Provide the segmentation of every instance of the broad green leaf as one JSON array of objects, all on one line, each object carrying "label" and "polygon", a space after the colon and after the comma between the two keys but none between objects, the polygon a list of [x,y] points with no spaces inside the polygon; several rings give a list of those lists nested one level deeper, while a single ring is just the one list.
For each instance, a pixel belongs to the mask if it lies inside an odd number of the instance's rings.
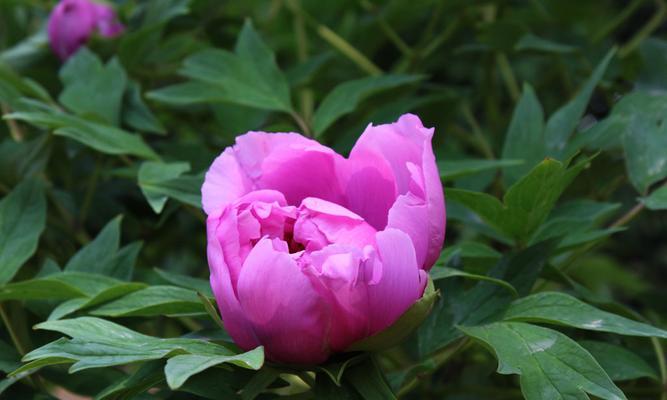
[{"label": "broad green leaf", "polygon": [[664,187],[659,188],[652,193],[648,196],[642,199],[647,208],[651,210],[663,210],[667,209],[667,186],[662,186]]},{"label": "broad green leaf", "polygon": [[227,101],[227,97],[217,88],[208,83],[193,81],[176,84],[148,92],[147,97],[153,100],[167,104],[180,106],[201,103],[211,103]]},{"label": "broad green leaf", "polygon": [[33,255],[37,248],[39,238],[46,224],[46,204],[43,185],[38,180],[30,179],[22,182],[7,195],[0,200],[0,285],[10,281],[15,275],[23,264]]},{"label": "broad green leaf", "polygon": [[140,316],[171,315],[176,315],[200,313],[205,311],[200,301],[195,292],[185,289],[172,286],[150,286],[146,288],[132,292],[122,297],[107,303],[91,311],[92,315],[117,317]]},{"label": "broad green leaf", "polygon": [[120,227],[123,216],[117,216],[106,224],[106,225],[99,233],[94,240],[82,248],[69,260],[64,269],[66,271],[77,271],[104,274],[109,275],[114,255],[118,252],[120,243]]},{"label": "broad green leaf", "polygon": [[432,268],[429,274],[432,280],[436,281],[441,279],[445,279],[455,277],[461,277],[463,278],[481,281],[485,281],[499,285],[509,291],[514,297],[518,297],[518,294],[515,288],[510,284],[500,279],[493,278],[488,276],[473,274],[457,269],[444,266]]},{"label": "broad green leaf", "polygon": [[59,102],[77,115],[95,115],[110,125],[118,125],[122,100],[127,81],[127,76],[123,68],[115,57],[106,66],[102,65],[98,57],[84,47],[69,58],[61,70],[60,75],[64,88],[59,97]]},{"label": "broad green leaf", "polygon": [[647,377],[657,381],[658,377],[656,371],[643,359],[635,353],[624,347],[605,342],[585,340],[578,343],[587,350],[599,363],[613,381],[620,381],[631,380],[639,378]]},{"label": "broad green leaf", "polygon": [[43,329],[60,332],[71,337],[71,339],[62,338],[30,352],[22,360],[28,363],[11,373],[14,375],[47,365],[67,363],[74,363],[69,372],[74,372],[90,368],[99,368],[157,359],[180,354],[196,354],[208,356],[225,356],[234,355],[231,351],[219,345],[198,339],[174,338],[163,339],[141,334],[125,327],[102,319],[90,317],[49,321],[36,325],[35,329]]},{"label": "broad green leaf", "polygon": [[477,242],[461,242],[454,245],[448,246],[445,247],[435,265],[446,266],[450,260],[457,256],[464,258],[485,258],[498,259],[503,255],[487,245]]},{"label": "broad green leaf", "polygon": [[180,388],[191,376],[210,368],[223,363],[229,363],[244,368],[255,370],[260,369],[264,362],[264,348],[260,346],[250,351],[236,355],[222,356],[217,356],[195,355],[190,354],[184,355],[178,355],[169,359],[166,364],[165,371],[166,379],[169,386],[172,390]]},{"label": "broad green leaf", "polygon": [[587,399],[586,393],[607,400],[615,400],[626,399],[625,395],[619,390],[595,359],[582,347],[562,333],[549,329],[519,322],[496,322],[489,325],[460,327],[463,332],[490,347],[498,360],[498,373],[507,375],[512,374],[520,374],[520,383],[523,396],[528,400],[561,399]]},{"label": "broad green leaf", "polygon": [[573,46],[562,44],[530,34],[526,34],[520,38],[514,47],[515,51],[538,51],[550,53],[566,54],[576,52],[577,48]]},{"label": "broad green leaf", "polygon": [[519,242],[527,242],[538,227],[544,222],[562,193],[572,181],[588,164],[588,159],[568,168],[558,161],[547,159],[536,166],[531,172],[516,183],[506,192],[503,204],[496,198],[488,194],[457,189],[448,189],[446,193],[449,201],[457,201],[476,213],[488,224]]},{"label": "broad green leaf", "polygon": [[542,292],[514,301],[504,315],[504,319],[510,321],[521,321],[550,323],[595,331],[607,332],[624,335],[635,336],[667,338],[667,331],[638,322],[607,312],[600,310],[581,301],[567,294],[558,292]]},{"label": "broad green leaf", "polygon": [[497,170],[504,167],[515,166],[524,163],[520,160],[497,160],[475,159],[462,159],[464,160],[446,161],[438,161],[438,166],[441,180],[444,182],[457,180],[457,179],[468,176],[491,170]]},{"label": "broad green leaf", "polygon": [[550,116],[546,124],[544,134],[545,142],[547,153],[545,155],[561,159],[570,157],[572,154],[565,154],[565,150],[570,137],[574,132],[582,117],[590,100],[591,95],[603,76],[608,66],[616,51],[615,48],[608,52],[596,67],[592,74],[584,84],[578,94],[566,104]]},{"label": "broad green leaf", "polygon": [[35,176],[41,173],[44,169],[50,157],[52,146],[46,134],[29,141],[19,142],[9,139],[0,142],[0,181],[7,185],[12,186],[24,180]]},{"label": "broad green leaf", "polygon": [[623,140],[627,170],[630,180],[639,192],[645,194],[651,185],[667,177],[667,151],[663,150],[667,148],[667,123],[663,122],[664,115],[650,115],[646,113],[637,113],[631,119]]},{"label": "broad green leaf", "polygon": [[370,358],[370,357],[365,360],[349,368],[343,378],[345,380],[350,383],[365,400],[378,400],[397,399],[389,386],[384,377],[382,372],[377,364]]},{"label": "broad green leaf", "polygon": [[56,135],[67,137],[101,152],[114,155],[123,154],[135,155],[146,159],[159,159],[158,155],[138,136],[115,127],[66,114],[56,110],[49,109],[39,111],[17,112],[6,115],[2,118],[21,120],[39,126],[49,128]]},{"label": "broad green leaf", "polygon": [[[435,305],[433,310],[422,326],[417,330],[417,343],[420,356],[423,360],[429,355],[441,349],[461,337],[461,332],[455,327],[459,325],[472,326],[493,321],[499,319],[514,298],[511,292],[498,284],[484,281],[479,282],[474,286],[467,290],[460,279],[452,278],[435,281],[436,287],[443,295]],[[522,296],[527,295],[535,283],[552,251],[555,246],[555,242],[543,242],[520,251],[506,254],[489,272],[488,277],[503,280],[509,284]]]},{"label": "broad green leaf", "polygon": [[514,159],[523,160],[523,164],[516,166],[506,166],[503,171],[506,182],[511,185],[526,174],[543,159],[546,152],[544,140],[544,115],[542,107],[530,84],[524,84],[523,93],[514,111],[505,139],[502,155],[503,159]]},{"label": "broad green leaf", "polygon": [[167,134],[165,128],[155,116],[145,103],[142,97],[141,85],[135,81],[130,81],[124,96],[124,100],[122,112],[122,120],[131,127],[140,131],[163,135]]},{"label": "broad green leaf", "polygon": [[[265,45],[254,29],[251,22],[247,19],[238,38],[234,53],[223,50],[210,48],[196,53],[185,60],[181,71],[182,75],[191,79],[196,84],[185,86],[181,85],[174,89],[169,88],[150,93],[149,97],[158,100],[166,99],[169,103],[185,104],[188,98],[192,102],[211,101],[215,100],[233,103],[262,109],[280,111],[291,113],[292,109],[289,86],[284,75],[277,65],[272,50]],[[200,95],[192,87],[202,88],[202,84],[208,86]]]},{"label": "broad green leaf", "polygon": [[155,213],[161,213],[168,198],[171,197],[190,205],[197,207],[201,207],[201,197],[200,193],[201,181],[180,176],[190,169],[189,164],[181,162],[177,163],[167,163],[151,162],[143,162],[138,173],[138,183],[143,193]]},{"label": "broad green leaf", "polygon": [[428,316],[439,294],[434,288],[433,281],[429,279],[422,297],[409,308],[391,325],[384,330],[371,336],[356,342],[349,346],[345,351],[376,351],[385,350],[397,345],[417,328]]},{"label": "broad green leaf", "polygon": [[313,127],[316,135],[319,136],[332,124],[341,117],[353,111],[362,100],[376,93],[421,80],[424,76],[416,75],[383,75],[381,76],[363,78],[346,82],[337,86],[325,97],[313,116]]},{"label": "broad green leaf", "polygon": [[204,279],[196,278],[190,276],[167,271],[156,268],[153,270],[163,279],[171,284],[193,290],[197,292],[201,293],[210,298],[214,296],[213,295],[209,281]]},{"label": "broad green leaf", "polygon": [[149,361],[140,366],[136,371],[122,380],[115,383],[107,387],[97,394],[95,400],[113,400],[121,398],[131,398],[151,388],[164,381],[165,377],[163,371],[163,361]]},{"label": "broad green leaf", "polygon": [[117,298],[142,289],[146,287],[145,284],[137,282],[119,282],[114,285],[98,291],[93,295],[89,297],[83,297],[73,298],[60,304],[52,311],[47,320],[55,320],[60,319],[70,314]]},{"label": "broad green leaf", "polygon": [[8,284],[0,288],[0,300],[20,300],[43,299],[67,299],[81,297],[94,297],[122,283],[121,281],[102,275],[79,272],[62,272],[32,279]]}]

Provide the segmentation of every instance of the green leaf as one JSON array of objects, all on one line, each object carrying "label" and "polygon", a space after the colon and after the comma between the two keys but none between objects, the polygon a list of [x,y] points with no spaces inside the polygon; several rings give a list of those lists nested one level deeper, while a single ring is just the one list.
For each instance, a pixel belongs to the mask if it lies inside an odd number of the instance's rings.
[{"label": "green leaf", "polygon": [[120,227],[123,216],[117,216],[106,224],[93,241],[82,248],[69,260],[64,269],[66,271],[77,271],[95,273],[110,275],[114,255],[119,251],[120,237]]},{"label": "green leaf", "polygon": [[201,313],[205,311],[195,292],[173,286],[149,286],[149,287],[133,292],[103,305],[91,311],[92,315],[117,317],[140,316],[171,315],[179,315]]},{"label": "green leaf", "polygon": [[149,361],[140,366],[136,371],[122,380],[115,383],[104,389],[96,395],[95,400],[108,400],[124,398],[131,398],[155,386],[166,379],[162,371],[163,367],[163,362],[159,361]]},{"label": "green leaf", "polygon": [[545,39],[532,34],[526,34],[520,38],[514,47],[515,51],[538,51],[550,53],[564,54],[576,52],[577,48],[573,46],[562,44]]},{"label": "green leaf", "polygon": [[520,242],[527,242],[538,227],[544,222],[562,193],[572,181],[587,165],[590,160],[587,159],[570,168],[566,168],[562,163],[551,159],[547,159],[540,163],[526,176],[509,188],[504,197],[504,204],[494,197],[488,194],[458,189],[447,189],[446,193],[448,200],[461,203],[479,215],[484,221],[498,230]]},{"label": "green leaf", "polygon": [[502,254],[490,247],[482,243],[476,242],[461,242],[454,245],[445,247],[436,263],[436,266],[446,266],[454,257],[458,256],[464,258],[487,258],[496,259],[500,258]]},{"label": "green leaf", "polygon": [[507,375],[512,374],[519,374],[522,394],[528,400],[557,399],[585,399],[587,393],[602,399],[611,400],[627,399],[624,395],[614,384],[602,368],[587,351],[562,333],[549,329],[518,322],[498,322],[487,325],[460,328],[466,334],[488,345],[494,352],[498,360],[498,373]]},{"label": "green leaf", "polygon": [[116,155],[121,154],[127,154],[155,160],[160,158],[138,135],[132,134],[112,126],[69,115],[56,110],[49,109],[41,111],[19,112],[7,114],[2,118],[9,119],[23,120],[34,125],[45,127],[53,130],[53,134],[70,138],[103,153]]},{"label": "green leaf", "polygon": [[224,356],[186,355],[178,355],[169,359],[166,364],[165,371],[166,379],[169,386],[172,390],[180,388],[191,376],[210,368],[223,363],[229,363],[244,368],[255,370],[260,369],[264,362],[264,348],[260,346],[250,351],[236,355]]},{"label": "green leaf", "polygon": [[565,154],[565,150],[569,139],[583,116],[592,94],[595,88],[603,76],[608,66],[616,51],[613,47],[605,56],[596,67],[592,74],[584,84],[578,94],[566,104],[550,116],[546,124],[544,134],[546,148],[547,152],[546,155],[561,159],[570,157],[572,154]]},{"label": "green leaf", "polygon": [[20,366],[20,357],[19,353],[15,349],[15,348],[5,343],[4,341],[0,340],[0,371],[8,373]]},{"label": "green leaf", "polygon": [[224,324],[215,306],[208,297],[199,292],[197,294],[206,312],[216,324],[219,327],[224,330]]},{"label": "green leaf", "polygon": [[520,160],[508,160],[510,159],[500,160],[474,159],[462,159],[464,160],[446,161],[438,161],[438,166],[441,180],[444,182],[457,180],[457,179],[468,176],[491,170],[497,170],[504,167],[515,166],[524,163]]},{"label": "green leaf", "polygon": [[[159,101],[166,98],[169,103],[184,104],[188,98],[190,103],[205,101],[223,101],[268,110],[292,112],[289,85],[284,75],[277,65],[272,50],[265,45],[254,29],[250,21],[246,20],[237,41],[234,54],[224,50],[210,48],[199,52],[187,58],[180,73],[195,82],[194,86],[188,82],[188,86],[179,85],[176,89],[169,88],[149,93],[149,97]],[[199,96],[192,87],[202,88],[202,84],[209,86]]]},{"label": "green leaf", "polygon": [[70,57],[60,71],[60,75],[64,88],[59,97],[60,103],[78,115],[94,115],[110,125],[118,125],[122,100],[127,81],[127,75],[117,59],[113,58],[106,66],[102,65],[98,57],[84,47]]},{"label": "green leaf", "polygon": [[42,277],[8,284],[4,286],[0,287],[0,300],[56,299],[67,299],[79,297],[89,297],[93,298],[116,286],[124,283],[115,279],[103,275],[78,272],[62,272]]},{"label": "green leaf", "polygon": [[161,339],[141,334],[125,327],[102,319],[90,317],[49,321],[36,325],[35,328],[57,331],[72,337],[72,339],[62,338],[32,351],[23,357],[23,362],[29,362],[13,372],[12,375],[53,364],[74,363],[70,369],[71,373],[90,368],[99,368],[157,359],[182,354],[196,354],[208,356],[225,356],[234,355],[231,351],[219,345],[198,339],[174,338]]},{"label": "green leaf", "polygon": [[270,367],[264,367],[255,374],[253,376],[247,384],[241,389],[240,394],[242,400],[252,400],[254,399],[279,377],[279,371]]},{"label": "green leaf", "polygon": [[220,89],[208,83],[193,81],[176,84],[148,92],[147,97],[153,100],[167,104],[179,106],[201,103],[209,103],[224,102],[229,100],[224,93],[221,93]]},{"label": "green leaf", "polygon": [[371,358],[367,358],[366,360],[349,368],[344,376],[344,380],[348,381],[365,400],[379,400],[396,399],[396,397],[390,388],[382,372],[377,364]]},{"label": "green leaf", "polygon": [[653,337],[667,338],[667,331],[638,322],[607,312],[600,310],[581,301],[567,294],[558,292],[542,292],[517,300],[512,304],[504,315],[504,319],[510,321],[521,321],[550,323],[589,330],[613,333],[632,336]]},{"label": "green leaf", "polygon": [[332,124],[341,117],[353,111],[361,101],[373,94],[407,84],[413,83],[423,79],[423,76],[417,75],[383,75],[381,76],[369,77],[345,82],[337,86],[325,97],[313,116],[313,127],[316,135],[319,136]]},{"label": "green leaf", "polygon": [[[422,359],[446,346],[461,337],[461,331],[456,328],[457,325],[473,326],[499,319],[514,298],[511,292],[495,283],[484,281],[479,282],[467,291],[459,278],[452,278],[436,281],[436,288],[444,294],[435,305],[433,311],[417,332],[417,343],[420,355]],[[524,296],[528,294],[535,283],[552,251],[556,242],[548,241],[527,248],[521,251],[506,254],[490,271],[488,275],[493,278],[502,280],[513,286],[520,296]]]},{"label": "green leaf", "polygon": [[140,131],[162,135],[166,134],[165,128],[155,116],[145,103],[142,97],[141,85],[135,81],[130,81],[124,96],[124,101],[122,113],[123,121],[131,127]]},{"label": "green leaf", "polygon": [[429,279],[422,297],[407,310],[391,325],[384,330],[371,336],[356,342],[349,346],[345,351],[376,351],[385,350],[397,345],[417,328],[428,316],[439,294],[434,288],[432,280]]},{"label": "green leaf", "polygon": [[0,142],[0,182],[11,185],[21,182],[26,179],[33,177],[43,172],[51,153],[52,146],[47,135],[42,135],[30,141],[19,142],[9,139]]},{"label": "green leaf", "polygon": [[37,248],[39,238],[46,225],[46,204],[43,185],[38,180],[30,179],[22,182],[0,201],[0,285],[10,281],[15,275],[23,264],[33,255]]},{"label": "green leaf", "polygon": [[156,268],[153,270],[163,279],[169,283],[178,286],[193,290],[197,292],[201,293],[210,298],[214,296],[213,295],[209,281],[204,279],[196,278],[190,276],[167,271]]},{"label": "green leaf", "polygon": [[546,152],[544,140],[544,115],[542,107],[530,84],[524,84],[523,93],[516,106],[506,135],[502,155],[503,159],[513,159],[524,160],[520,166],[509,166],[504,169],[504,178],[508,184],[512,184],[526,174],[543,159]]},{"label": "green leaf", "polygon": [[648,196],[642,199],[647,208],[651,210],[663,210],[667,209],[667,185],[659,188],[653,192]]},{"label": "green leaf", "polygon": [[585,340],[578,343],[589,352],[599,363],[613,381],[620,381],[631,380],[646,377],[658,381],[659,379],[655,370],[643,359],[635,353],[624,347],[605,342]]},{"label": "green leaf", "polygon": [[663,150],[667,147],[667,124],[663,119],[665,115],[651,115],[647,113],[638,113],[632,116],[628,127],[623,138],[623,143],[626,159],[626,165],[630,180],[640,193],[646,193],[650,185],[667,177],[667,152]]},{"label": "green leaf", "polygon": [[170,163],[150,162],[143,162],[138,173],[138,183],[143,193],[155,213],[161,213],[168,198],[174,198],[184,203],[197,207],[201,207],[201,196],[200,192],[201,182],[199,179],[190,179],[180,176],[185,172],[190,170],[189,164],[181,162],[175,163]]},{"label": "green leaf", "polygon": [[442,266],[432,268],[429,274],[432,280],[436,281],[441,279],[445,279],[455,277],[461,277],[474,280],[491,282],[508,290],[514,297],[518,297],[518,293],[512,285],[505,281],[487,276],[468,273],[464,271],[448,267]]}]

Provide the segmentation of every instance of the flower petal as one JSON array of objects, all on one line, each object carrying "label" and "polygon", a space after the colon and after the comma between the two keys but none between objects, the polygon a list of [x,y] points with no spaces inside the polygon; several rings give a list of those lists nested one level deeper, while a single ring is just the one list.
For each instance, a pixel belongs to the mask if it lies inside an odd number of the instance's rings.
[{"label": "flower petal", "polygon": [[374,244],[376,230],[365,222],[364,219],[341,206],[321,199],[309,197],[303,200],[299,209],[299,214],[294,227],[294,239],[305,246],[307,251],[319,250],[333,243],[353,245],[360,249],[369,244]]},{"label": "flower petal", "polygon": [[225,215],[232,215],[232,210],[225,209],[215,214],[211,214],[207,220],[207,231],[208,240],[207,249],[208,261],[210,269],[210,283],[226,329],[237,345],[247,350],[257,347],[259,343],[252,328],[245,315],[236,296],[229,267],[229,258],[225,253],[220,237],[226,237],[234,232],[235,227]]},{"label": "flower petal", "polygon": [[77,51],[78,48],[87,42],[95,27],[95,20],[96,14],[94,6],[89,0],[63,0],[54,7],[49,18],[47,29],[51,48],[61,60],[65,60]]},{"label": "flower petal", "polygon": [[[427,282],[426,272],[418,267],[412,242],[409,236],[400,230],[389,228],[376,234],[378,253],[375,258],[371,257],[368,262],[381,263],[381,272],[368,281],[369,311],[371,334],[376,333],[388,327],[394,322],[413,304],[420,298]],[[367,272],[371,272],[370,266]]]},{"label": "flower petal", "polygon": [[296,263],[288,253],[276,251],[270,239],[264,238],[258,242],[246,259],[238,281],[238,299],[259,340],[264,346],[269,358],[276,361],[305,364],[315,364],[326,360],[330,352],[327,337],[330,324],[328,306],[314,289],[308,277],[302,273]]},{"label": "flower petal", "polygon": [[[370,153],[383,158],[391,170],[399,197],[411,193],[412,198],[399,201],[395,204],[387,206],[386,200],[378,202],[389,217],[386,226],[404,229],[411,237],[416,244],[417,258],[421,266],[428,270],[438,258],[444,238],[445,228],[445,211],[443,190],[431,145],[433,130],[425,128],[417,116],[406,113],[396,123],[376,126],[369,125],[352,150],[350,160],[368,158]],[[397,217],[416,205],[419,198],[426,208],[418,225],[416,222],[407,226],[403,218]],[[389,192],[386,187],[383,191],[378,191],[378,198],[385,199]],[[400,209],[400,213],[388,211],[394,207]],[[355,199],[347,200],[353,205]],[[385,171],[384,166],[377,171]]]}]

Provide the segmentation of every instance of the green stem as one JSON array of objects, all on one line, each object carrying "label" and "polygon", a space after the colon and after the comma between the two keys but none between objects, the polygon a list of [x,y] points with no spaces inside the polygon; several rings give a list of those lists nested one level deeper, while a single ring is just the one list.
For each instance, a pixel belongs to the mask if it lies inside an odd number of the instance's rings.
[{"label": "green stem", "polygon": [[325,25],[321,24],[314,18],[302,9],[295,0],[288,0],[286,3],[288,7],[293,13],[301,15],[304,19],[304,21],[313,27],[320,37],[358,66],[361,69],[370,75],[375,76],[383,74],[383,71],[347,41]]},{"label": "green stem", "polygon": [[302,131],[303,134],[308,137],[313,137],[313,134],[310,128],[303,118],[297,113],[295,112],[291,112],[290,114],[299,127]]},{"label": "green stem", "polygon": [[14,345],[21,356],[27,355],[27,349],[23,345],[10,320],[2,303],[0,303],[0,316],[7,330]]},{"label": "green stem", "polygon": [[501,75],[511,97],[514,102],[518,101],[520,94],[520,90],[515,76],[510,65],[509,61],[506,56],[503,52],[500,52],[496,55],[496,59]]},{"label": "green stem", "polygon": [[[302,13],[294,13],[294,30],[297,55],[299,62],[305,62],[308,57],[308,38],[306,32],[304,19]],[[314,93],[312,89],[306,88],[299,89],[299,95],[300,111],[306,126],[309,126],[313,114],[314,106]]]},{"label": "green stem", "polygon": [[650,20],[624,45],[620,48],[618,53],[620,58],[624,58],[635,50],[642,42],[645,39],[653,33],[661,24],[667,13],[667,5],[664,0],[656,0],[656,11]]},{"label": "green stem", "polygon": [[487,159],[494,159],[495,157],[492,149],[490,145],[482,131],[480,126],[474,116],[468,104],[464,103],[462,107],[463,115],[464,117],[471,127],[478,148]]},{"label": "green stem", "polygon": [[[6,123],[8,127],[11,137],[17,142],[21,142],[24,140],[25,136],[23,132],[16,121],[12,119],[5,119]],[[9,107],[6,103],[0,103],[0,108],[2,115],[9,114],[11,111]]]},{"label": "green stem", "polygon": [[597,33],[593,35],[592,42],[597,43],[598,42],[618,28],[621,24],[633,14],[645,0],[633,0],[632,2],[628,3],[626,7],[614,18],[602,27]]},{"label": "green stem", "polygon": [[86,218],[91,205],[92,201],[96,188],[101,169],[102,162],[99,157],[96,157],[94,169],[89,179],[84,197],[81,208],[79,214],[79,224],[83,224]]},{"label": "green stem", "polygon": [[667,363],[665,359],[665,354],[661,344],[660,339],[651,336],[651,340],[658,363],[662,387],[662,391],[661,400],[667,400]]}]

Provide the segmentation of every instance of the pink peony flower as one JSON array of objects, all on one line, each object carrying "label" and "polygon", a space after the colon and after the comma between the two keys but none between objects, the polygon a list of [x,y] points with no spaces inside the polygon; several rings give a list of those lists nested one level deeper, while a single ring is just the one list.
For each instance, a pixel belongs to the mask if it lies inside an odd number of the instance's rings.
[{"label": "pink peony flower", "polygon": [[315,141],[293,133],[250,132],[238,137],[234,146],[226,148],[209,169],[202,187],[203,207],[207,214],[208,256],[211,283],[226,329],[240,347],[247,350],[263,345],[269,360],[311,365],[325,361],[331,353],[343,351],[355,342],[386,329],[421,297],[428,279],[427,272],[439,256],[445,234],[445,210],[443,190],[431,145],[433,129],[424,128],[418,116],[406,114],[393,124],[367,127],[347,159]]},{"label": "pink peony flower", "polygon": [[115,12],[109,5],[97,3],[87,0],[62,0],[52,11],[48,23],[48,33],[51,47],[61,60],[66,60],[88,41],[91,35],[95,32],[104,37],[113,37],[122,33],[124,29],[123,25],[118,22]]}]

